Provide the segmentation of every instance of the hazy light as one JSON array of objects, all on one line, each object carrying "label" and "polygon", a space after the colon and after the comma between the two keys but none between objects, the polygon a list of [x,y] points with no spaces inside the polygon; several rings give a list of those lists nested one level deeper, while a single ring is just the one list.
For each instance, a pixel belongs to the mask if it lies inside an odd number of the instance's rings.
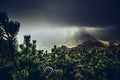
[{"label": "hazy light", "polygon": [[69,27],[71,26],[67,27],[69,26],[54,25],[49,24],[45,23],[47,24],[35,24],[37,25],[31,24],[22,24],[21,27],[18,37],[19,44],[23,43],[23,35],[29,35],[30,33],[32,40],[37,40],[37,48],[40,49],[50,50],[50,48],[52,48],[55,44],[59,46],[64,45],[65,45],[66,40],[69,38],[74,36],[75,32],[76,32],[80,29],[79,28],[75,26],[75,27],[73,26]]},{"label": "hazy light", "polygon": [[[75,37],[76,33],[80,33],[79,36],[81,36],[84,30],[85,31],[86,31],[90,33],[90,34],[94,34],[97,29],[96,28],[88,27],[84,27],[70,26],[66,26],[54,24],[47,23],[43,22],[45,23],[22,23],[18,37],[19,44],[23,43],[23,35],[29,35],[29,34],[31,35],[31,39],[33,40],[37,40],[37,49],[40,49],[49,50],[55,45],[61,46],[62,45],[66,45],[68,47],[72,47],[76,46]],[[80,43],[80,40],[79,41]]]}]

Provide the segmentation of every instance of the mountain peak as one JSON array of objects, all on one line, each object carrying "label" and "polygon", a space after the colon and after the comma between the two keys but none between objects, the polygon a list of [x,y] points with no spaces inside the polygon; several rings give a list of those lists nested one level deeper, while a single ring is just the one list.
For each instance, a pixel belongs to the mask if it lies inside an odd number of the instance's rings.
[{"label": "mountain peak", "polygon": [[117,42],[113,41],[115,42],[111,41],[108,41],[99,39],[97,40],[92,40],[84,41],[81,45],[81,46],[86,47],[116,47],[120,46],[120,42],[116,41]]}]

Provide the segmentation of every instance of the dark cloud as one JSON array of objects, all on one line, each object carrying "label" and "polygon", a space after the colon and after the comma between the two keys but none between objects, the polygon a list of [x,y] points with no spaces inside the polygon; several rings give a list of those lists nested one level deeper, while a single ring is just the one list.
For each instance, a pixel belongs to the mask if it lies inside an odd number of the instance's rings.
[{"label": "dark cloud", "polygon": [[[82,42],[89,40],[95,41],[99,39],[111,41],[120,41],[120,36],[119,38],[120,33],[120,29],[107,29],[109,28],[105,29],[95,29],[95,32],[94,30],[90,31],[89,31],[85,29],[80,28],[74,35],[73,43],[74,42],[76,42],[76,44],[80,44]],[[72,39],[67,40],[69,41]]]},{"label": "dark cloud", "polygon": [[119,38],[120,33],[120,29],[105,29],[101,30],[97,30],[95,34],[92,34],[99,39],[101,39],[113,41],[120,41],[120,36]]},{"label": "dark cloud", "polygon": [[27,17],[31,17],[31,19],[36,18],[41,18],[40,16],[45,19],[51,22],[55,22],[61,24],[71,25],[86,26],[97,26],[106,27],[113,25],[111,26],[118,27],[120,24],[120,11],[119,6],[120,8],[120,1],[118,0],[7,0],[2,0],[0,4],[1,6],[0,8],[7,11],[9,13],[14,16],[15,15],[24,16],[24,18]]},{"label": "dark cloud", "polygon": [[75,34],[74,36],[75,42],[80,42],[78,41],[82,42],[88,40],[96,40],[96,38],[94,37],[88,32],[84,29],[80,28]]}]

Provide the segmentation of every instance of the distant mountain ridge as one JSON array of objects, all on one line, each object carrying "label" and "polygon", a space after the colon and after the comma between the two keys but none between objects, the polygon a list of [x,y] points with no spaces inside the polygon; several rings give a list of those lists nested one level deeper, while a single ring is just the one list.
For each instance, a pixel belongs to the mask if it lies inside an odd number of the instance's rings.
[{"label": "distant mountain ridge", "polygon": [[118,47],[119,46],[120,48],[120,41],[110,41],[102,40],[98,39],[100,40],[91,40],[85,41],[81,44],[80,45],[80,46],[85,47]]},{"label": "distant mountain ridge", "polygon": [[62,45],[61,47],[57,47],[57,50],[60,51],[64,51],[69,52],[71,50],[75,50],[76,52],[76,49],[87,48],[89,51],[89,49],[98,48],[111,48],[112,46],[112,48],[116,47],[120,47],[120,41],[116,41],[112,42],[114,41],[109,41],[103,40],[97,39],[99,40],[92,40],[84,41],[83,43],[71,48],[66,47],[68,46]]},{"label": "distant mountain ridge", "polygon": [[99,39],[97,40],[91,40],[85,41],[82,43],[74,47],[70,48],[66,47],[68,46],[62,45],[61,47],[57,47],[57,49],[64,51],[68,51],[72,49],[75,49],[86,48],[90,49],[95,47],[98,48],[105,48],[116,47],[120,47],[120,41],[108,41]]}]

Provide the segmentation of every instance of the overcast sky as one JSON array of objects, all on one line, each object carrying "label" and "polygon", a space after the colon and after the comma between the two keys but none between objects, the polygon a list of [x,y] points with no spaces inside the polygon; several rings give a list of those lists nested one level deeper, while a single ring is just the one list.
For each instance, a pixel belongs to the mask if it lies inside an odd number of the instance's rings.
[{"label": "overcast sky", "polygon": [[0,3],[0,10],[2,11],[6,11],[11,20],[13,20],[17,21],[21,23],[21,26],[18,38],[21,43],[23,41],[23,37],[21,37],[25,34],[31,34],[32,38],[32,39],[36,39],[38,43],[38,46],[44,49],[47,49],[51,47],[55,44],[59,45],[66,44],[69,46],[72,46],[78,44],[83,41],[87,40],[91,39],[89,40],[99,39],[116,41],[120,40],[120,36],[119,38],[120,32],[120,1],[118,0],[1,0]]}]

